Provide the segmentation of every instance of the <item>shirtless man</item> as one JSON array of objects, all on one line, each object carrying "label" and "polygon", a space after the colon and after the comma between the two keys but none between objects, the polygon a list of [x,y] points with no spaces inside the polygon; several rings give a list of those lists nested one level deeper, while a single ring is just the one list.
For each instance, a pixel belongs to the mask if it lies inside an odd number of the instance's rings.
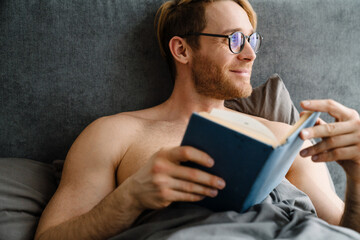
[{"label": "shirtless man", "polygon": [[[179,162],[192,161],[211,168],[214,163],[210,156],[192,147],[179,147],[190,116],[192,112],[209,111],[213,108],[224,109],[224,99],[249,96],[252,90],[250,82],[251,69],[256,56],[256,39],[252,39],[256,28],[256,16],[247,0],[236,1],[217,1],[210,3],[192,3],[192,1],[181,1],[177,7],[171,2],[165,3],[159,11],[158,36],[163,53],[171,64],[175,79],[175,86],[169,99],[160,105],[140,111],[122,113],[98,119],[88,126],[75,141],[67,156],[60,185],[43,213],[37,231],[35,239],[104,239],[115,235],[127,229],[145,209],[159,209],[164,208],[174,201],[198,201],[206,197],[213,197],[227,185],[222,179],[198,170],[181,166]],[[360,217],[360,121],[357,112],[330,100],[319,100],[302,102],[303,109],[328,112],[337,119],[337,123],[320,125],[302,132],[302,138],[325,137],[325,141],[302,152],[303,158],[298,155],[286,178],[310,197],[317,211],[319,217],[332,224],[340,224],[360,231],[358,224]],[[348,181],[345,211],[344,204],[331,189],[325,164],[312,162],[310,155],[316,161],[336,161],[343,166],[347,174]],[[242,45],[239,41],[240,34],[233,36],[230,47],[228,38],[209,36],[192,36],[196,32],[229,35],[237,31],[251,38]],[[286,133],[289,125],[259,119],[279,137]],[[176,11],[181,8],[187,11]],[[178,31],[175,35],[170,31]]]}]

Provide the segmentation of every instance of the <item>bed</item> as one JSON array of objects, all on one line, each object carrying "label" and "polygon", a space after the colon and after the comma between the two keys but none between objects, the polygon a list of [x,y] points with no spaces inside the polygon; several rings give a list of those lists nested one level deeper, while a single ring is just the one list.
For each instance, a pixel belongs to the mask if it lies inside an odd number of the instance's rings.
[{"label": "bed", "polygon": [[[0,4],[0,64],[1,74],[0,103],[0,239],[32,239],[42,211],[56,189],[61,173],[62,164],[73,141],[86,126],[99,117],[125,111],[146,108],[163,102],[171,93],[172,85],[165,61],[161,58],[153,29],[153,18],[162,0],[76,1],[2,0]],[[333,0],[251,0],[252,4],[258,15],[258,30],[264,37],[264,43],[255,63],[252,78],[253,86],[258,88],[249,99],[237,99],[225,103],[230,107],[251,114],[290,124],[297,120],[300,100],[311,98],[332,98],[360,112],[360,103],[358,95],[360,91],[360,47],[358,43],[360,36],[360,2],[356,0],[337,1]],[[146,235],[150,239],[161,239],[171,235],[176,239],[188,239],[197,232],[218,233],[219,229],[195,227],[238,219],[232,212],[211,217],[206,209],[199,209],[197,219],[189,219],[189,226],[194,232],[183,231],[169,235],[163,233],[169,230],[166,226]],[[142,227],[152,229],[162,215],[173,216],[180,210],[193,212],[192,206],[179,204],[162,212],[146,212],[137,221],[134,229],[147,232]],[[340,197],[344,197],[346,177],[341,168],[333,163],[328,165],[336,192]],[[253,235],[255,239],[262,236],[287,237],[288,232],[271,225],[272,235]],[[168,222],[172,229],[177,228],[182,214]],[[311,216],[313,208],[302,202],[301,193],[298,200]],[[344,230],[343,238],[359,236],[349,230]],[[315,220],[309,227],[315,229],[320,223]],[[281,201],[273,194],[267,201]],[[339,229],[331,226],[330,237]],[[227,235],[222,239],[231,239],[237,235]],[[283,189],[288,184],[285,180],[279,187]],[[323,115],[324,120],[332,121],[331,117]],[[116,239],[123,239],[131,235],[122,235]],[[294,226],[304,226],[297,222]],[[230,226],[228,233],[234,232]]]}]

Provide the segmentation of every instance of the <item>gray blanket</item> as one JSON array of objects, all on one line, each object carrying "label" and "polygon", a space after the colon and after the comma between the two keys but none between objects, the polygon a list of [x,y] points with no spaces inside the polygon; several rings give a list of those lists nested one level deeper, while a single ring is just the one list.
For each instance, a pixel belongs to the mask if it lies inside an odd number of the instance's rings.
[{"label": "gray blanket", "polygon": [[356,232],[346,228],[330,225],[316,216],[315,209],[307,195],[300,191],[291,184],[287,180],[283,180],[281,184],[271,192],[269,196],[260,204],[254,206],[246,212],[241,214],[233,211],[215,213],[201,207],[192,204],[184,203],[176,203],[164,209],[155,211],[146,211],[139,217],[130,229],[110,239],[113,240],[136,239],[160,240],[165,239],[178,240],[182,239],[187,240],[192,240],[203,239],[210,240],[214,239],[218,240],[222,239],[226,240],[237,239],[308,239],[360,239],[360,235]]}]

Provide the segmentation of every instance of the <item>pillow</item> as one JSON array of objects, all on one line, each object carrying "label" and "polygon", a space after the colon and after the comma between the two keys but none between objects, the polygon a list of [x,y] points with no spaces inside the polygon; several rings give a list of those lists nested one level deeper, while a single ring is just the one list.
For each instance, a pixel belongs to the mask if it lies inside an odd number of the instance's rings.
[{"label": "pillow", "polygon": [[251,96],[247,98],[239,98],[225,101],[225,106],[232,109],[248,114],[264,118],[273,121],[283,122],[292,125],[299,119],[299,113],[292,101],[290,97],[289,93],[282,80],[278,74],[273,74],[266,82],[258,87],[253,89]]},{"label": "pillow", "polygon": [[56,190],[57,186],[52,165],[27,159],[13,158],[0,158],[0,239],[9,239],[13,240],[28,239],[33,239],[37,226],[38,221],[46,205]]}]

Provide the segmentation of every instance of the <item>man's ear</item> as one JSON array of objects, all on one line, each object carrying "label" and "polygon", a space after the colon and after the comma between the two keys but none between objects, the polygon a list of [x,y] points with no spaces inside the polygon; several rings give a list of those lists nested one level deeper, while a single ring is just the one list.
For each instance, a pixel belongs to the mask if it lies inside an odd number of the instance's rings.
[{"label": "man's ear", "polygon": [[189,46],[183,38],[176,36],[174,36],[169,42],[169,48],[171,53],[172,53],[174,60],[179,62],[183,64],[187,64],[189,62],[190,52]]}]

